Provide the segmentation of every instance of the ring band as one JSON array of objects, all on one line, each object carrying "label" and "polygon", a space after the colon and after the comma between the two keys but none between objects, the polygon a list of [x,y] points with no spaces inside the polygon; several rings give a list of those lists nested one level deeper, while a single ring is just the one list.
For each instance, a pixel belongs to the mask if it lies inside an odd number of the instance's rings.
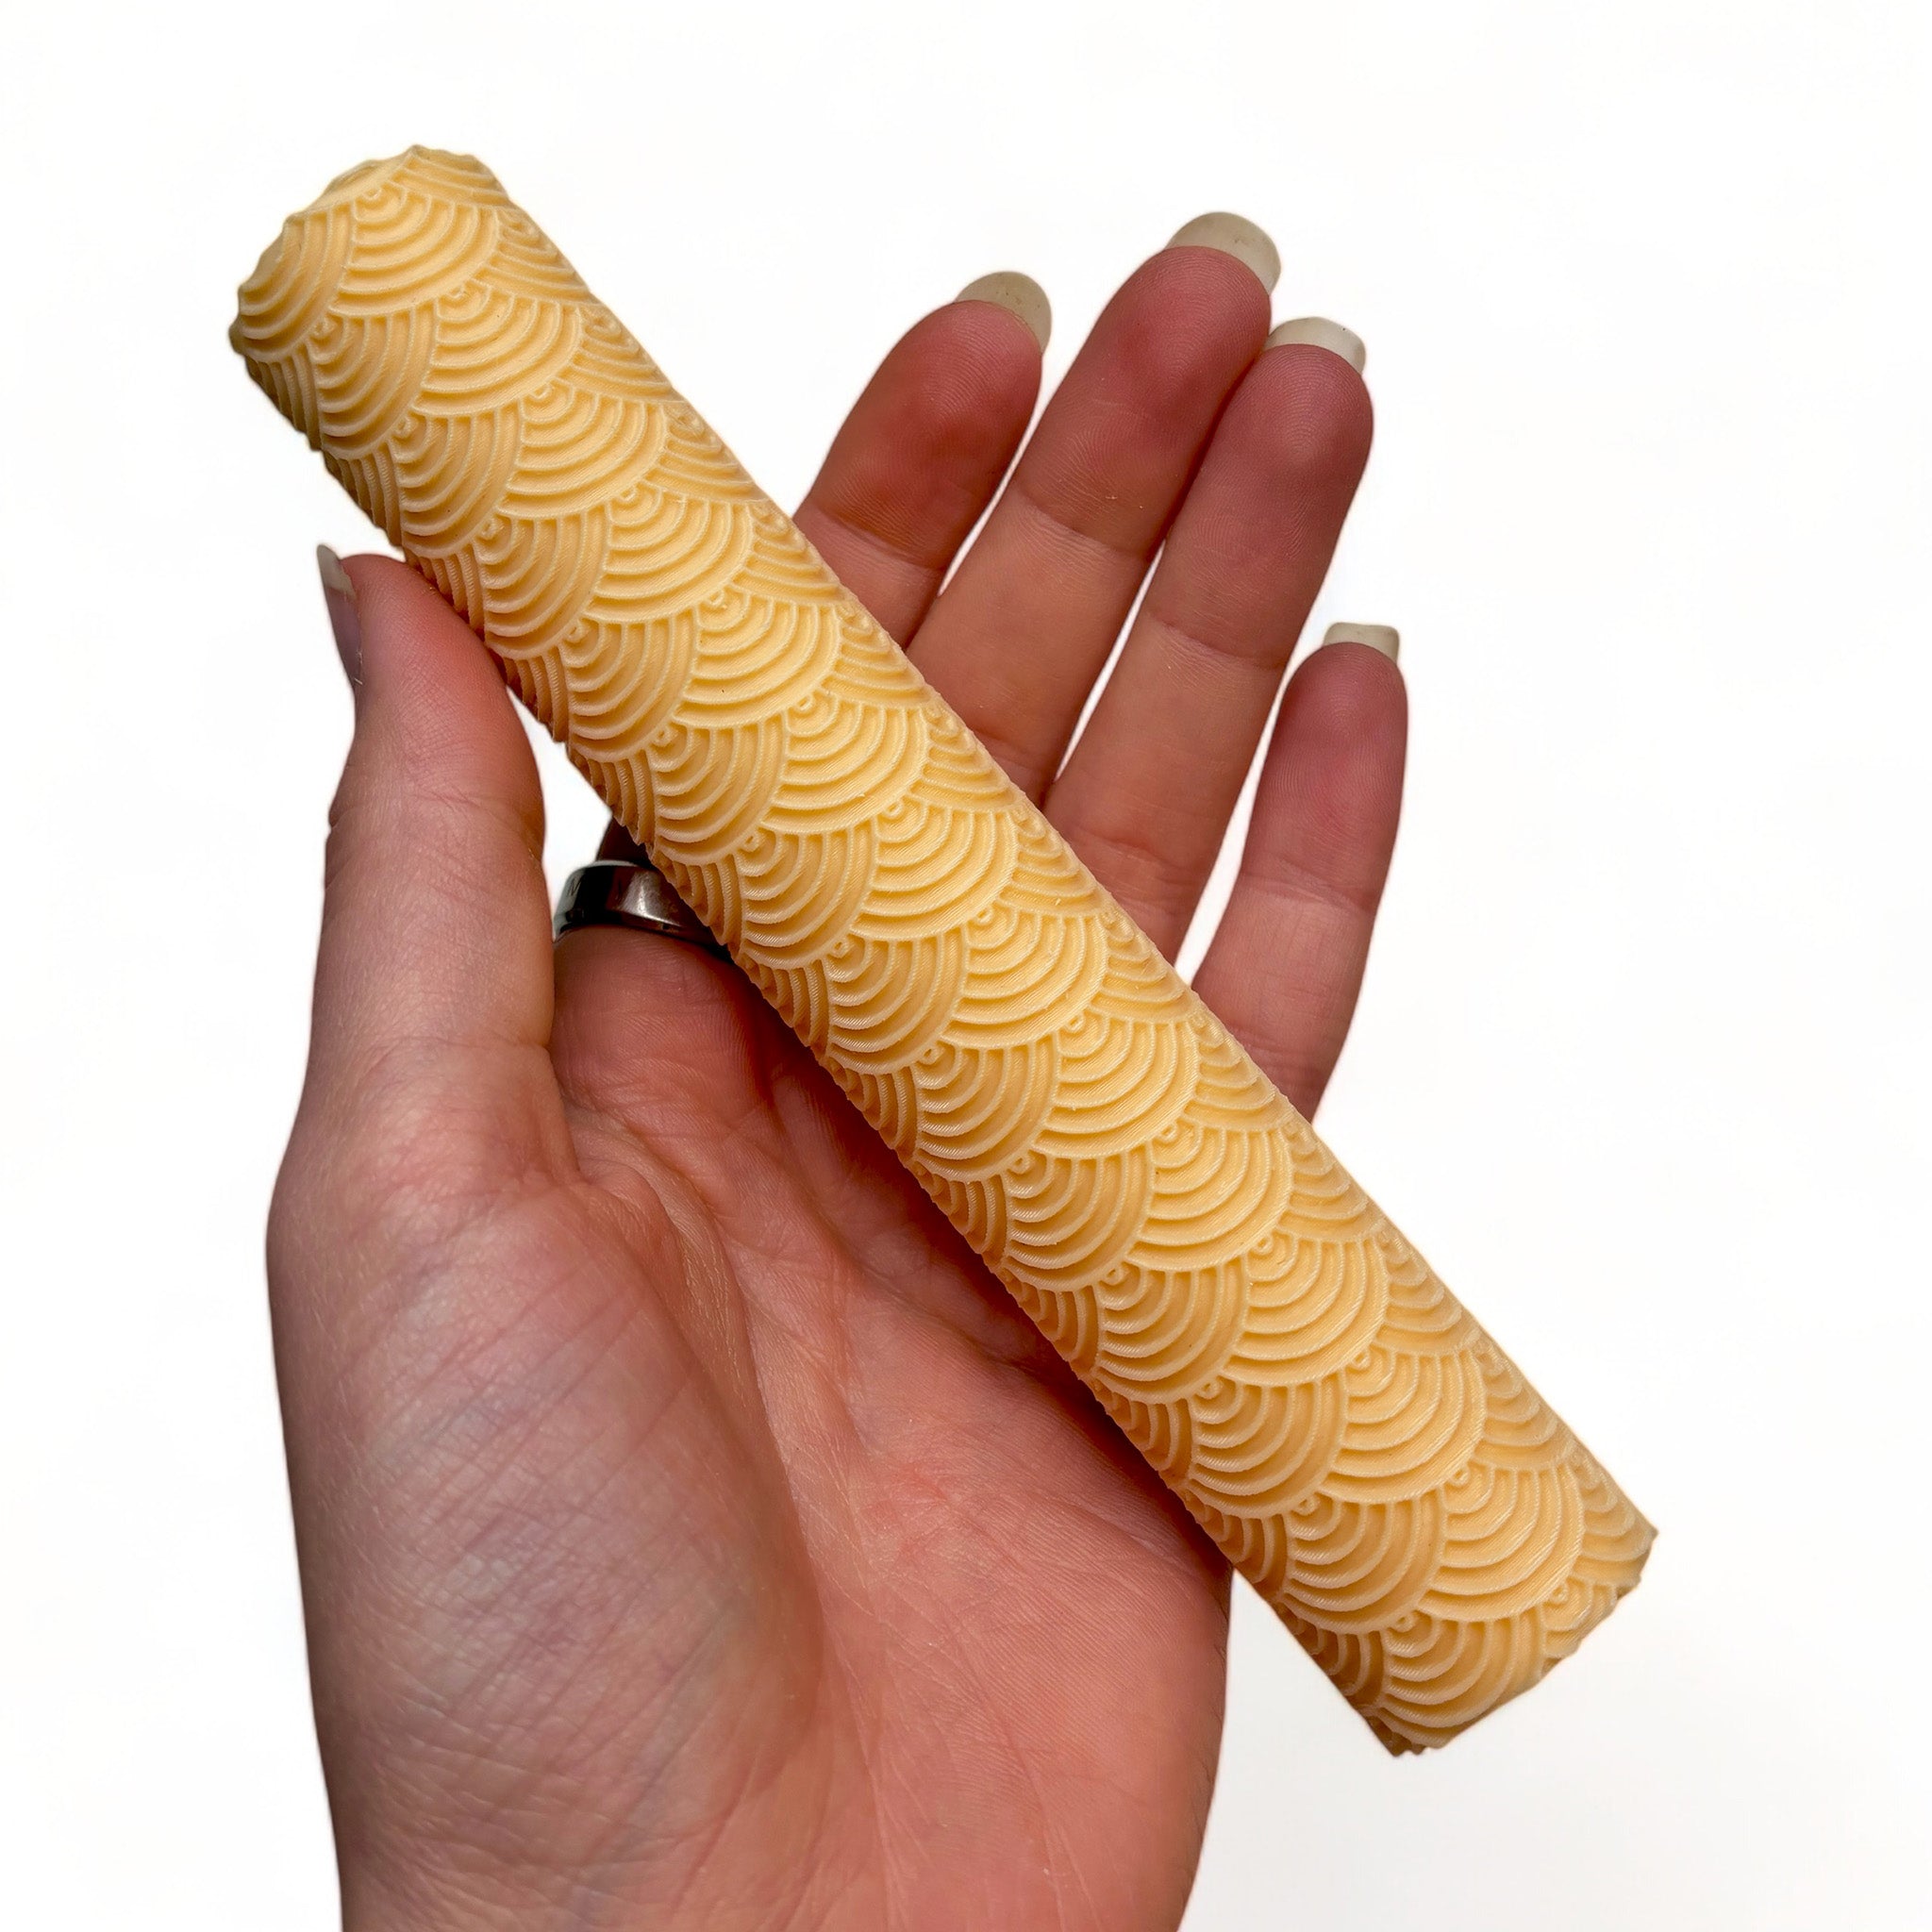
[{"label": "ring band", "polygon": [[706,925],[693,914],[660,874],[646,864],[626,860],[597,860],[573,871],[564,884],[553,923],[553,938],[559,940],[570,932],[590,926],[616,926],[680,940],[722,957],[728,957]]}]

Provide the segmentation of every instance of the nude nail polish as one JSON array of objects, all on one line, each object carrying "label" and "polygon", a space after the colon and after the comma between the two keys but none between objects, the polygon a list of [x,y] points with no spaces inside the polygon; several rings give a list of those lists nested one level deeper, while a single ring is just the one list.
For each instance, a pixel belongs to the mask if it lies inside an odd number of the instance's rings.
[{"label": "nude nail polish", "polygon": [[1199,216],[1183,225],[1169,242],[1168,247],[1201,246],[1218,249],[1242,262],[1257,276],[1266,290],[1272,291],[1280,276],[1280,261],[1277,250],[1269,236],[1256,224],[1238,214],[1220,210]]},{"label": "nude nail polish", "polygon": [[1272,331],[1266,340],[1266,348],[1293,344],[1306,344],[1324,348],[1342,358],[1360,375],[1365,370],[1366,349],[1360,337],[1343,325],[1325,318],[1310,316],[1284,322]]},{"label": "nude nail polish", "polygon": [[361,681],[361,627],[356,589],[338,554],[326,545],[318,545],[316,555],[330,626],[341,661],[351,686],[359,689]]},{"label": "nude nail polish", "polygon": [[1399,662],[1400,636],[1395,628],[1385,625],[1341,622],[1330,625],[1323,637],[1323,646],[1343,642],[1364,644],[1387,657],[1392,662]]},{"label": "nude nail polish", "polygon": [[1027,275],[1013,271],[1001,271],[979,277],[960,291],[956,301],[988,301],[1017,316],[1029,329],[1043,353],[1050,340],[1052,321],[1049,300],[1041,286]]}]

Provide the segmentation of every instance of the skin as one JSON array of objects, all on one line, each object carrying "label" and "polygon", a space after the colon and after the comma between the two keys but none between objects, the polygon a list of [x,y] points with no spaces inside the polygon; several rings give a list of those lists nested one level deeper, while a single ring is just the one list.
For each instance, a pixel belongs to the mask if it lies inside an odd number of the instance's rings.
[{"label": "skin", "polygon": [[[1170,1928],[1180,1919],[1197,1860],[1218,1753],[1229,1580],[1224,1562],[737,971],[678,942],[606,928],[550,942],[538,777],[508,697],[484,649],[411,571],[368,557],[350,563],[361,639],[354,741],[332,813],[310,1066],[269,1225],[270,1278],[317,1710],[349,1927]],[[1262,351],[1269,302],[1253,274],[1225,254],[1187,246],[1143,263],[1107,308],[1010,473],[1040,384],[1040,355],[1023,323],[984,301],[941,308],[897,343],[842,426],[798,520],[828,559],[1161,946],[1179,944],[1324,571],[1371,441],[1367,391],[1340,357],[1306,344]],[[1312,1113],[1347,1030],[1397,822],[1407,716],[1401,674],[1371,648],[1341,643],[1312,654],[1287,684],[1233,900],[1196,984],[1296,1106]],[[1160,551],[1116,673],[1069,759],[1077,715]],[[938,587],[994,492],[999,503],[941,596]]]}]

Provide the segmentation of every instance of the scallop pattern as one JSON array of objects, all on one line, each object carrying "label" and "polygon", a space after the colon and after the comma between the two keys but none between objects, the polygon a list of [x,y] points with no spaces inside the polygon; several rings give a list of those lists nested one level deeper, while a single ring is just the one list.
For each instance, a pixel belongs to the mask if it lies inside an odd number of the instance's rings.
[{"label": "scallop pattern", "polygon": [[1537,1681],[1638,1581],[1652,1532],[1610,1480],[867,614],[489,172],[472,158],[420,149],[350,172],[287,225],[243,289],[232,338],[254,377],[372,518],[483,637],[517,691],[747,974],[1390,1749],[1434,1746]]}]

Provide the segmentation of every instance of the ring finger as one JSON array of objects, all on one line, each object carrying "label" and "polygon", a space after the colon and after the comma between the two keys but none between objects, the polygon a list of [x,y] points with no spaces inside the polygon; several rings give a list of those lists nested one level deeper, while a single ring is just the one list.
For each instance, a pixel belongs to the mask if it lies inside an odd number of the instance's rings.
[{"label": "ring finger", "polygon": [[913,660],[1025,791],[1040,798],[1058,769],[1085,706],[1229,396],[1261,347],[1276,263],[1267,237],[1239,217],[1220,215],[1193,223],[1133,274],[1107,307],[1050,403],[985,525],[909,648]]}]

